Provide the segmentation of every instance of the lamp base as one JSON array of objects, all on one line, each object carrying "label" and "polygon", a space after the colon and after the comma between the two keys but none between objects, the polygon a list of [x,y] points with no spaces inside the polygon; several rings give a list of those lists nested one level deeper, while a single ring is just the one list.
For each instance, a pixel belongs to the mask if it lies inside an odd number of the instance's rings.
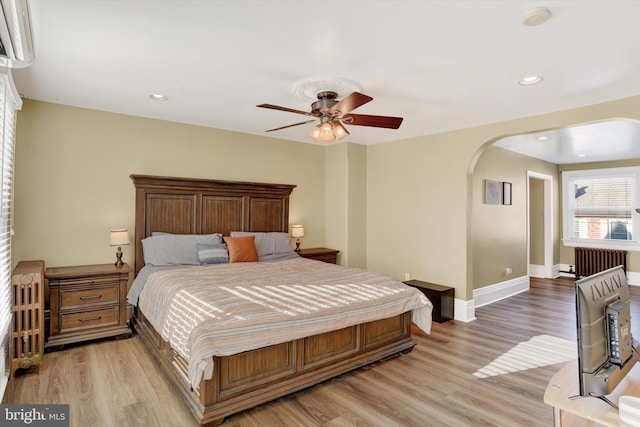
[{"label": "lamp base", "polygon": [[119,246],[116,252],[117,261],[113,264],[117,267],[120,267],[125,264],[124,263],[122,260],[122,256],[123,254],[120,247]]},{"label": "lamp base", "polygon": [[299,238],[296,242],[296,246],[295,250],[296,252],[300,252],[300,243]]}]

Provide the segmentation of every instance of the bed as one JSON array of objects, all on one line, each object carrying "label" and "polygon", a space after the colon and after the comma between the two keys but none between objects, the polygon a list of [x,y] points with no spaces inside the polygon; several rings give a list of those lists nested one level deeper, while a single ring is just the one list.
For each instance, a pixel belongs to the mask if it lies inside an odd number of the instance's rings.
[{"label": "bed", "polygon": [[[201,425],[214,426],[222,423],[225,417],[294,392],[379,360],[411,351],[415,344],[410,336],[412,319],[427,333],[430,329],[431,305],[420,292],[384,276],[301,258],[287,254],[268,260],[260,255],[260,261],[198,266],[170,266],[148,274],[142,240],[147,244],[147,262],[151,253],[147,241],[164,239],[163,233],[203,237],[237,235],[239,241],[285,235],[288,230],[289,197],[295,186],[289,185],[131,175],[136,190],[135,263],[136,280],[146,275],[144,289],[132,298],[141,300],[134,310],[133,325],[157,363],[183,398]],[[382,294],[376,303],[382,311],[375,312],[367,301],[370,294]],[[255,319],[245,315],[258,305],[269,309]],[[240,328],[228,333],[223,327],[231,316]],[[293,309],[282,301],[290,301],[292,293],[303,296]],[[295,327],[281,326],[281,317],[295,317]],[[357,287],[337,286],[336,276]],[[236,300],[225,300],[231,294],[241,294],[242,305]],[[193,316],[185,315],[179,310],[190,305]],[[255,284],[268,276],[268,288]],[[203,304],[205,292],[215,303]],[[402,294],[406,299],[400,300],[390,294]],[[233,256],[231,243],[236,243],[229,239],[229,253]],[[190,322],[194,317],[207,322]],[[265,331],[257,328],[266,325]]]}]

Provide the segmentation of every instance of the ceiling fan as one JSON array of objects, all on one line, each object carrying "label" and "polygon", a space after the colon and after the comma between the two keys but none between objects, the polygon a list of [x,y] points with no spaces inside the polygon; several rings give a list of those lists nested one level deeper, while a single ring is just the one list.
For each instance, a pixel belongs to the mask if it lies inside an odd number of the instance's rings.
[{"label": "ceiling fan", "polygon": [[320,123],[311,130],[310,137],[317,141],[330,142],[336,141],[349,134],[343,124],[385,128],[398,129],[403,121],[402,117],[395,117],[371,115],[351,114],[351,111],[373,100],[370,96],[357,92],[353,92],[343,100],[337,100],[338,93],[327,90],[316,93],[318,100],[312,103],[310,112],[293,109],[270,104],[261,104],[257,107],[289,112],[310,116],[314,119],[267,130],[266,132],[270,132],[314,122],[319,118]]}]

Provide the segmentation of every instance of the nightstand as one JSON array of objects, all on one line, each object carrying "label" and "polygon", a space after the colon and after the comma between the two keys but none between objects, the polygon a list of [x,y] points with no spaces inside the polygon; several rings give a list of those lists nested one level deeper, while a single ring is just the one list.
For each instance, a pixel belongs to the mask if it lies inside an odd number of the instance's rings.
[{"label": "nightstand", "polygon": [[340,251],[326,248],[309,248],[307,249],[301,249],[298,253],[301,257],[316,260],[334,264],[338,263],[337,262],[337,255]]},{"label": "nightstand", "polygon": [[127,322],[127,306],[126,299],[128,279],[131,268],[127,264],[117,267],[111,264],[91,265],[67,267],[47,268],[45,276],[48,280],[50,292],[50,334],[45,347],[49,350],[59,350],[66,344],[107,337],[128,337],[132,334]]}]

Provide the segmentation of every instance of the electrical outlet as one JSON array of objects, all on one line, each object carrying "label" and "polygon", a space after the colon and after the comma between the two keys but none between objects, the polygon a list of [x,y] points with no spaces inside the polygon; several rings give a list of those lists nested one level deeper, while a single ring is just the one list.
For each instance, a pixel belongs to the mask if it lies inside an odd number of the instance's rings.
[{"label": "electrical outlet", "polygon": [[512,274],[512,268],[508,267],[507,267],[505,271],[506,275],[508,276]]},{"label": "electrical outlet", "polygon": [[403,280],[407,281],[410,280],[410,273],[406,272],[408,273],[405,273],[405,279]]}]

